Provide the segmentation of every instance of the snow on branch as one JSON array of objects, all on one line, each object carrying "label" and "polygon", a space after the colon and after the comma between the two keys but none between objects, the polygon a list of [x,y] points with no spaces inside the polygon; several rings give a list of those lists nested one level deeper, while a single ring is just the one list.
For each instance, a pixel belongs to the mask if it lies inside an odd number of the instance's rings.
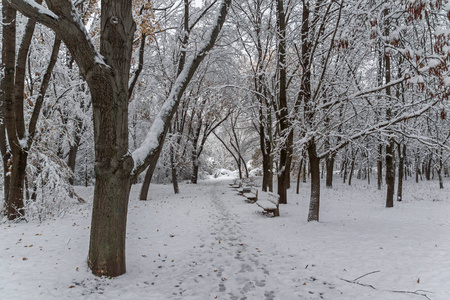
[{"label": "snow on branch", "polygon": [[376,132],[388,127],[404,121],[418,117],[422,115],[429,110],[438,103],[441,101],[436,97],[434,101],[429,103],[429,104],[418,110],[407,114],[403,114],[392,119],[381,122],[363,130],[349,137],[344,141],[343,141],[334,147],[318,155],[318,158],[322,159],[326,157],[331,153],[335,153],[344,147],[352,141]]},{"label": "snow on branch", "polygon": [[354,94],[344,98],[339,98],[335,100],[327,102],[317,107],[317,110],[320,110],[327,109],[333,106],[342,102],[355,99],[363,96],[381,91],[389,87],[391,87],[401,83],[410,78],[409,74],[401,78],[394,81],[392,81],[387,84],[369,89],[368,90],[360,91]]},{"label": "snow on branch", "polygon": [[56,22],[59,18],[55,13],[41,5],[32,0],[7,0],[9,4],[18,10],[22,13],[31,18],[35,18],[40,22],[48,26],[54,26],[58,23]]},{"label": "snow on branch", "polygon": [[[102,57],[95,48],[87,32],[76,11],[75,5],[69,0],[58,0],[48,1],[49,9],[48,9],[32,0],[7,0],[10,4],[13,7],[29,18],[34,18],[39,22],[53,30],[69,49],[81,71],[85,77],[89,76],[89,72],[95,65],[106,65]],[[75,4],[78,5],[83,2],[77,1]]]},{"label": "snow on branch", "polygon": [[134,162],[134,168],[132,172],[132,177],[135,178],[149,165],[154,155],[158,154],[162,147],[173,115],[178,107],[181,97],[194,74],[202,61],[214,45],[225,21],[228,10],[231,4],[232,0],[223,0],[220,6],[216,21],[213,26],[213,28],[205,42],[196,55],[186,62],[185,66],[176,79],[169,95],[155,119],[146,137],[141,145],[131,154]]}]

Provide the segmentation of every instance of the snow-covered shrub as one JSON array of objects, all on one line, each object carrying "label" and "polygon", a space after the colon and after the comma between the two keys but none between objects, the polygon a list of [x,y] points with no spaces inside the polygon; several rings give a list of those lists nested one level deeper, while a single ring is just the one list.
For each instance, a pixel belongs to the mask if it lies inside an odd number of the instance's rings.
[{"label": "snow-covered shrub", "polygon": [[78,200],[73,197],[73,187],[69,184],[69,179],[72,174],[65,162],[51,151],[36,151],[31,154],[29,158],[30,162],[27,169],[28,181],[27,197],[25,197],[26,220],[37,220],[42,221],[49,217],[62,217]]}]

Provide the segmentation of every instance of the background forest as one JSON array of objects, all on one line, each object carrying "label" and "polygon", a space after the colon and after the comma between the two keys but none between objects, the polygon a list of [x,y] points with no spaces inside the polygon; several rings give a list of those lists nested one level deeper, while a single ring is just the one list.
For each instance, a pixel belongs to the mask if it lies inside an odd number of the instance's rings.
[{"label": "background forest", "polygon": [[[152,197],[151,183],[172,183],[175,193],[180,193],[178,182],[197,184],[199,179],[234,174],[241,178],[258,176],[262,191],[274,191],[279,195],[281,204],[287,204],[300,183],[309,180],[310,190],[307,221],[319,221],[322,177],[327,188],[332,188],[338,178],[350,186],[355,177],[384,191],[386,208],[403,199],[404,180],[428,181],[437,188],[444,189],[444,178],[449,176],[450,125],[448,118],[450,87],[450,2],[442,0],[352,1],[340,0],[260,0],[192,1],[2,0],[2,49],[0,109],[0,148],[2,156],[2,214],[0,222],[42,221],[64,215],[68,203],[85,203],[73,186],[95,186],[91,238],[88,264],[95,275],[117,276],[125,273],[125,252],[126,218],[131,185],[139,182],[141,201]],[[115,238],[115,232],[121,232],[119,240]]]}]

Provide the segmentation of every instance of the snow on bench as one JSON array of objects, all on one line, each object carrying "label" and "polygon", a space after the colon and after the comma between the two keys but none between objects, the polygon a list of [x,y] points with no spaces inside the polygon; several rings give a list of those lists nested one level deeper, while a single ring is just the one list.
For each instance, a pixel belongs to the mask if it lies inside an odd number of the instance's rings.
[{"label": "snow on bench", "polygon": [[243,195],[247,193],[250,193],[252,188],[253,187],[246,185],[248,186],[243,186],[238,189],[238,193],[241,195]]},{"label": "snow on bench", "polygon": [[258,189],[254,187],[251,187],[250,189],[243,193],[241,194],[247,198],[246,201],[253,203],[256,201],[257,201],[258,195]]},{"label": "snow on bench", "polygon": [[274,218],[275,217],[279,216],[279,195],[269,192],[260,192],[255,203],[266,212],[269,213],[269,212],[273,213]]},{"label": "snow on bench", "polygon": [[238,179],[235,179],[234,182],[229,184],[230,186],[231,187],[237,189],[241,187],[242,185],[242,181]]}]

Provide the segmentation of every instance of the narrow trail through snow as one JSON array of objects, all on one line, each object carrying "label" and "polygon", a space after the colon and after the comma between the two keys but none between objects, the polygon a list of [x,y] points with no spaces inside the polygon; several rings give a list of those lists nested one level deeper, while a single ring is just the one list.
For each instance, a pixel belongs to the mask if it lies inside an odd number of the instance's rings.
[{"label": "narrow trail through snow", "polygon": [[232,202],[242,200],[236,193],[227,189],[223,182],[213,182],[204,187],[205,203],[200,203],[200,199],[194,200],[197,206],[207,207],[205,216],[196,220],[194,239],[201,243],[183,254],[173,271],[176,281],[172,289],[176,287],[176,292],[172,291],[171,299],[197,299],[206,293],[213,299],[273,299],[274,291],[265,288],[270,274],[257,249],[251,250],[247,242],[246,230],[241,219],[241,215],[231,210]]}]

